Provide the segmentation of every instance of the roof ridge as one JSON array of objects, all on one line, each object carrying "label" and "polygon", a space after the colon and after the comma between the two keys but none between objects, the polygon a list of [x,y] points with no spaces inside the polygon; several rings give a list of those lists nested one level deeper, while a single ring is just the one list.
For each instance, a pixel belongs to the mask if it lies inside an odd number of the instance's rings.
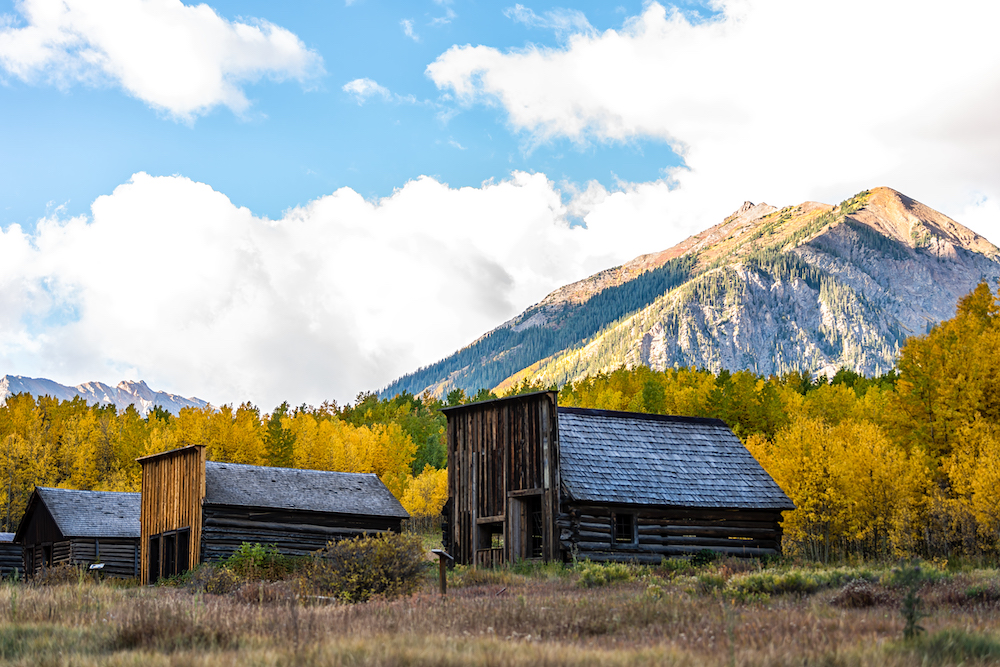
[{"label": "roof ridge", "polygon": [[300,468],[276,466],[263,466],[251,464],[217,461],[206,461],[206,465],[223,466],[237,466],[249,469],[291,471],[296,472],[359,476],[378,476],[373,472],[356,472],[334,471],[322,470],[310,468]]},{"label": "roof ridge", "polygon": [[559,414],[567,414],[626,419],[633,419],[679,423],[686,423],[729,427],[723,420],[716,418],[658,414],[652,413],[643,413],[585,408],[559,406],[558,410]]}]

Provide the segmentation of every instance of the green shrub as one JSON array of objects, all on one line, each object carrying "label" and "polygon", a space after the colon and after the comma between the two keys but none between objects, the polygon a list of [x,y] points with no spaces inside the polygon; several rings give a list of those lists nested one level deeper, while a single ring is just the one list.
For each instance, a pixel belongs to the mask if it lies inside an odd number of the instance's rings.
[{"label": "green shrub", "polygon": [[672,578],[678,575],[689,574],[694,568],[689,560],[678,558],[668,558],[664,557],[659,566],[660,575]]},{"label": "green shrub", "polygon": [[820,590],[842,586],[852,581],[872,581],[877,578],[869,571],[848,569],[822,570],[791,569],[785,572],[770,570],[735,575],[729,581],[728,587],[738,593],[765,593],[771,595],[793,594],[808,595]]},{"label": "green shrub", "polygon": [[903,588],[906,592],[902,602],[901,611],[905,621],[904,632],[904,639],[911,641],[926,631],[918,622],[928,614],[922,610],[923,601],[918,592],[923,585],[928,579],[928,573],[921,568],[919,562],[914,562],[908,565],[904,565],[893,570],[890,577],[896,586]]},{"label": "green shrub", "polygon": [[701,573],[696,576],[699,591],[703,593],[711,593],[726,587],[727,583],[726,577],[722,574],[718,573]]},{"label": "green shrub", "polygon": [[374,536],[369,536],[329,543],[312,558],[302,583],[302,589],[315,595],[334,597],[345,602],[361,602],[378,595],[392,597],[411,593],[418,585],[422,575],[428,565],[420,536],[413,534],[384,533]]},{"label": "green shrub", "polygon": [[208,565],[204,571],[207,575],[201,583],[201,587],[203,591],[210,594],[221,595],[229,594],[237,589],[243,582],[237,574],[227,567],[215,565]]},{"label": "green shrub", "polygon": [[705,548],[701,550],[692,556],[690,560],[691,566],[700,567],[710,564],[716,560],[719,556],[717,553],[710,549]]},{"label": "green shrub", "polygon": [[241,580],[245,582],[254,581],[275,581],[285,578],[294,570],[294,560],[281,554],[276,545],[262,545],[258,543],[251,544],[244,542],[229,558],[222,562],[222,566],[230,570]]},{"label": "green shrub", "polygon": [[585,587],[597,587],[619,582],[631,581],[633,577],[630,567],[623,563],[593,563],[587,560],[577,564],[574,569],[580,574],[578,585]]}]

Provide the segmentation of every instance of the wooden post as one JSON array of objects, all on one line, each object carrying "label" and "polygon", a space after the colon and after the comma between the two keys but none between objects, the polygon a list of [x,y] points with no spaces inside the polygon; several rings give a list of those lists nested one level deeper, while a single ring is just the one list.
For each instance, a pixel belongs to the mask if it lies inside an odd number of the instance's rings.
[{"label": "wooden post", "polygon": [[432,553],[436,554],[439,558],[439,571],[440,595],[446,595],[447,589],[446,569],[448,560],[454,561],[453,557],[443,550],[439,549],[433,549]]}]

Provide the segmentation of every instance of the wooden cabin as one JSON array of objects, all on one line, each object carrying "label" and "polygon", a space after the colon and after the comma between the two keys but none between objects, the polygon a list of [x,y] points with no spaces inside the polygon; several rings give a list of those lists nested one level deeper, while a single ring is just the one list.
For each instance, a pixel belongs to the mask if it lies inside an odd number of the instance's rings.
[{"label": "wooden cabin", "polygon": [[103,564],[99,571],[105,576],[134,577],[139,575],[140,493],[128,493],[89,491],[36,487],[29,499],[24,515],[13,540],[23,548],[23,571],[31,578],[47,568],[60,564],[81,565]]},{"label": "wooden cabin", "polygon": [[274,545],[285,555],[304,555],[325,547],[329,541],[371,533],[401,530],[401,522],[410,516],[376,475],[267,467],[206,461],[204,446],[190,446],[138,459],[142,465],[141,567],[143,583],[151,583],[162,577],[185,571],[195,564],[226,559],[245,542]]},{"label": "wooden cabin", "polygon": [[23,550],[20,544],[14,543],[15,533],[4,532],[0,532],[0,577],[6,578],[14,576],[16,574],[21,575],[23,572]]},{"label": "wooden cabin", "polygon": [[445,545],[460,564],[492,565],[533,558],[657,563],[665,556],[687,556],[705,549],[737,556],[761,556],[781,553],[781,512],[795,507],[722,420],[558,407],[556,392],[541,392],[443,409],[447,417],[449,492],[444,528]]}]

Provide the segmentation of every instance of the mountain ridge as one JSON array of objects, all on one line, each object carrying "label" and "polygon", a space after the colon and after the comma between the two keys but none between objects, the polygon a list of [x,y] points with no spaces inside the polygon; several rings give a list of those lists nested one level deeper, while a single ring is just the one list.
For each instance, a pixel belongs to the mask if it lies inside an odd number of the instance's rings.
[{"label": "mountain ridge", "polygon": [[145,417],[154,406],[158,406],[176,415],[185,407],[205,408],[211,406],[208,402],[194,397],[188,398],[164,392],[154,391],[143,381],[130,381],[124,380],[114,387],[101,382],[87,382],[71,387],[43,378],[33,378],[17,375],[6,375],[0,378],[0,405],[4,405],[9,396],[21,393],[27,393],[37,397],[47,395],[60,400],[71,400],[76,397],[84,399],[88,404],[115,405],[117,409],[124,410],[130,405],[134,405],[139,414]]},{"label": "mountain ridge", "polygon": [[771,374],[794,370],[830,374],[842,365],[867,374],[889,370],[904,339],[952,315],[958,299],[984,279],[995,289],[1000,278],[1000,252],[992,243],[944,214],[890,188],[882,187],[862,192],[836,206],[809,201],[783,208],[747,202],[720,223],[662,251],[646,254],[553,291],[537,303],[445,359],[396,380],[383,393],[431,391],[440,395],[455,387],[473,391],[481,387],[503,389],[526,378],[560,384],[593,373],[641,363],[656,368],[681,365],[730,370],[749,369]]}]

